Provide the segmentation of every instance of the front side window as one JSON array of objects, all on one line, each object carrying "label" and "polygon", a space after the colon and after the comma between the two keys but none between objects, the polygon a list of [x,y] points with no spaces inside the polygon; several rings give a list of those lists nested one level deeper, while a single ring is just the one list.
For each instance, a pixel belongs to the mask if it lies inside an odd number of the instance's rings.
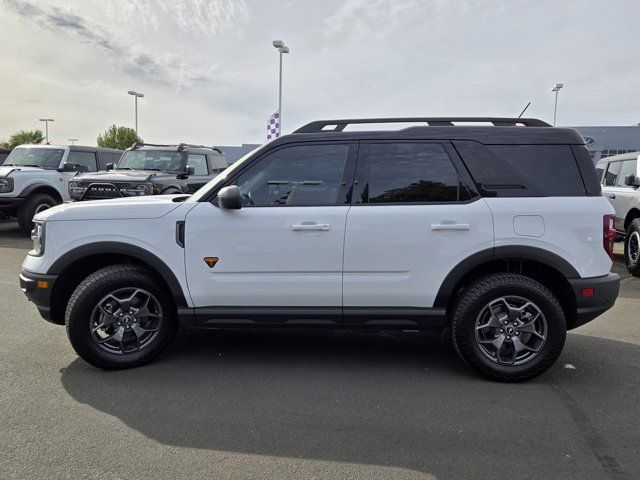
[{"label": "front side window", "polygon": [[245,206],[313,206],[336,205],[341,185],[341,181],[349,147],[345,144],[316,144],[312,145],[301,145],[286,147],[269,154],[238,177],[234,183],[238,186]]},{"label": "front side window", "polygon": [[606,164],[597,164],[595,169],[596,171],[596,175],[599,182],[602,183],[603,179],[603,175],[606,167]]},{"label": "front side window", "polygon": [[625,177],[629,175],[636,175],[637,169],[636,171],[637,165],[637,160],[629,160],[623,162],[618,175],[617,182],[617,186],[626,186],[624,182],[625,182]]},{"label": "front side window", "polygon": [[93,172],[97,171],[97,165],[95,153],[91,152],[70,151],[68,157],[67,162],[72,163],[79,166],[80,171],[85,172]]},{"label": "front side window", "polygon": [[454,202],[458,200],[459,177],[456,169],[442,145],[438,144],[404,143],[374,143],[370,145],[368,168],[368,181],[363,195],[365,203],[413,203],[436,202]]},{"label": "front side window", "polygon": [[140,170],[156,170],[174,173],[180,173],[185,171],[185,158],[182,152],[156,150],[130,150],[125,151],[117,165],[117,169]]},{"label": "front side window", "polygon": [[622,162],[613,162],[608,165],[607,171],[605,175],[605,186],[615,186],[617,181],[618,175]]},{"label": "front side window", "polygon": [[57,169],[59,166],[64,153],[64,149],[44,148],[26,148],[14,148],[5,161],[3,165],[30,166],[41,167],[45,169]]},{"label": "front side window", "polygon": [[208,174],[205,155],[195,154],[188,154],[188,165],[194,167],[194,175],[206,175]]}]

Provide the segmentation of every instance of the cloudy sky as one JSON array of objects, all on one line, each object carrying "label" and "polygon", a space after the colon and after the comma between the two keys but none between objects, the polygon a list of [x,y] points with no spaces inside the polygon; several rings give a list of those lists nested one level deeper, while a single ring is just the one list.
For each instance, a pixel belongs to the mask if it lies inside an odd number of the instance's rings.
[{"label": "cloudy sky", "polygon": [[132,89],[144,92],[139,111],[140,134],[146,141],[220,144],[263,143],[267,118],[277,107],[277,51],[270,45],[273,39],[283,39],[292,51],[285,57],[283,115],[285,132],[312,119],[365,116],[443,116],[447,115],[516,116],[528,101],[533,103],[526,114],[552,121],[554,97],[549,88],[556,82],[566,83],[560,94],[558,123],[568,125],[627,125],[640,123],[640,50],[637,31],[640,8],[639,1],[453,0],[255,0],[136,0],[0,0],[0,140],[20,129],[39,128],[38,117],[56,118],[49,135],[52,142],[65,143],[68,138],[79,138],[82,144],[94,145],[97,134],[111,124],[133,126],[133,99],[125,92]]}]

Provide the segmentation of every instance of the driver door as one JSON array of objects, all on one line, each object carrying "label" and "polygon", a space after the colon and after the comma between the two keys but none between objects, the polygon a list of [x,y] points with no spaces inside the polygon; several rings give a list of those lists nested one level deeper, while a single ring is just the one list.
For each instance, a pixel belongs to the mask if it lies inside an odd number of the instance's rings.
[{"label": "driver door", "polygon": [[185,255],[187,279],[198,322],[213,326],[220,325],[261,323],[282,324],[329,324],[341,322],[342,294],[342,268],[346,218],[358,144],[333,142],[286,145],[268,151],[229,181],[226,185],[238,185],[243,198],[243,207],[239,210],[224,210],[210,202],[201,202],[187,214],[185,225]]}]

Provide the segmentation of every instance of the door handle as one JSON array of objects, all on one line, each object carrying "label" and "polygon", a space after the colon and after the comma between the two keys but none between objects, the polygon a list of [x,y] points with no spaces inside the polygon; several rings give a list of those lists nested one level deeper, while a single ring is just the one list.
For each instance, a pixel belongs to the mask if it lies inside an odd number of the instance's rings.
[{"label": "door handle", "polygon": [[470,230],[470,224],[455,224],[431,224],[431,231],[439,231],[450,230],[465,231]]},{"label": "door handle", "polygon": [[612,194],[608,195],[608,198],[613,199],[617,198],[616,197],[616,195],[615,194]]},{"label": "door handle", "polygon": [[302,224],[295,224],[291,226],[292,231],[330,231],[330,224],[304,223]]}]

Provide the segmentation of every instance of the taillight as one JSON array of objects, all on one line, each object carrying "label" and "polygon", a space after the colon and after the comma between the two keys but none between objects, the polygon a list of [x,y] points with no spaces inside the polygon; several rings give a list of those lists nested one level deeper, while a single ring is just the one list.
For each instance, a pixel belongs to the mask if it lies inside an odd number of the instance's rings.
[{"label": "taillight", "polygon": [[616,231],[614,227],[614,221],[615,215],[611,214],[608,214],[603,216],[603,245],[605,250],[613,261],[613,249],[614,241],[616,237]]}]

